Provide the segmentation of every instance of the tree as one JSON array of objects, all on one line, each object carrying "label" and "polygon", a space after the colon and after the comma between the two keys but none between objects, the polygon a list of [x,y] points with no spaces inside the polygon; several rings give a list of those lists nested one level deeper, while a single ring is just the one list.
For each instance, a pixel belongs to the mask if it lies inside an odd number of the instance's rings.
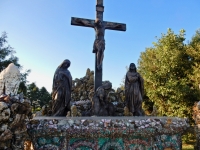
[{"label": "tree", "polygon": [[[18,62],[19,59],[15,56],[14,57],[15,52],[13,48],[9,45],[6,43],[8,43],[7,40],[7,33],[5,32],[3,32],[0,38],[0,72],[7,67],[10,63],[14,63],[19,69],[22,69],[22,67]],[[29,75],[30,71],[31,70],[27,70],[23,73],[21,73],[21,81],[19,87],[18,93],[19,93],[23,92],[24,94],[25,95],[26,95],[27,89],[26,85],[27,83],[27,76]]]},{"label": "tree", "polygon": [[154,47],[146,48],[145,52],[142,52],[138,62],[139,62],[138,70],[144,78],[145,83],[145,87],[146,93],[149,98],[157,107],[160,115],[164,116],[191,117],[192,115],[192,108],[194,101],[198,100],[198,91],[193,85],[189,75],[191,73],[192,69],[191,70],[192,63],[189,56],[187,52],[187,45],[184,44],[185,37],[185,31],[181,29],[179,34],[175,34],[171,29],[168,29],[167,33],[161,35],[161,38],[158,38],[156,42],[153,43]]},{"label": "tree", "polygon": [[27,82],[27,77],[31,71],[30,69],[28,70],[27,70],[23,73],[21,73],[21,81],[19,85],[18,93],[21,93],[22,92],[26,97],[27,93],[27,86],[28,80]]},{"label": "tree", "polygon": [[200,62],[200,29],[198,30],[197,30],[195,35],[192,38],[190,42],[187,47],[187,52],[189,56],[189,58],[192,64],[192,70],[190,75],[190,79],[194,82],[192,82],[195,87],[195,88],[199,88],[200,90],[200,64],[199,66]]},{"label": "tree", "polygon": [[39,90],[39,95],[40,105],[41,107],[45,105],[45,104],[49,104],[47,103],[51,100],[51,96],[50,93],[45,89],[47,88],[43,87]]},{"label": "tree", "polygon": [[40,90],[35,83],[30,83],[32,84],[27,85],[27,97],[31,102],[32,107],[33,105],[33,110],[37,110],[35,109],[39,107],[40,108],[46,104],[49,104],[47,103],[51,100],[51,96],[50,94],[46,89],[45,87],[42,87]]},{"label": "tree", "polygon": [[40,100],[38,99],[39,97],[39,89],[36,85],[35,83],[32,83],[28,85],[27,88],[27,97],[31,102],[31,104],[34,108],[35,111],[35,107],[36,103],[35,105],[36,101]]},{"label": "tree", "polygon": [[14,55],[15,51],[14,50],[11,46],[7,44],[7,36],[6,32],[3,32],[0,38],[0,72],[4,69],[11,63],[13,63],[20,68],[21,66],[18,62],[18,58],[15,56]]}]

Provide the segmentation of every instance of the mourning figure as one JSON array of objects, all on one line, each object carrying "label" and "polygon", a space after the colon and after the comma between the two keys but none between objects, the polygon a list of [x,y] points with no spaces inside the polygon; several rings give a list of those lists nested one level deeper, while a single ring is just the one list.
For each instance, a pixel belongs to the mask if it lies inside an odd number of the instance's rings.
[{"label": "mourning figure", "polygon": [[70,61],[67,59],[66,59],[59,65],[55,72],[53,79],[52,96],[52,101],[53,99],[52,106],[52,115],[55,116],[66,116],[68,111],[70,111],[71,89],[72,91],[72,77],[68,69],[70,65]]},{"label": "mourning figure", "polygon": [[133,114],[133,116],[143,116],[144,114],[142,108],[142,99],[144,92],[144,84],[143,79],[138,72],[137,73],[136,67],[134,63],[131,63],[129,67],[129,69],[127,73],[126,72],[125,83],[125,96],[126,106],[128,107],[129,111],[129,112]]},{"label": "mourning figure", "polygon": [[106,89],[104,89],[108,86],[103,85],[98,88],[97,89],[92,100],[92,109],[93,115],[100,116],[114,116],[115,114],[115,108],[113,104],[109,101],[106,93]]}]

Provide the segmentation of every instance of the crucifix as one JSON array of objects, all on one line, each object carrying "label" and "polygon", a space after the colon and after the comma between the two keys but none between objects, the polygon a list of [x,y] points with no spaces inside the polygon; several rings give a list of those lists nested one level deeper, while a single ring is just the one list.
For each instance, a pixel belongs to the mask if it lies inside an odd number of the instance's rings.
[{"label": "crucifix", "polygon": [[104,56],[105,44],[104,33],[105,35],[105,29],[115,30],[122,31],[126,31],[126,24],[118,23],[103,21],[103,13],[104,11],[103,0],[96,0],[96,20],[85,19],[83,18],[78,18],[72,17],[71,20],[71,25],[81,26],[85,27],[89,27],[94,28],[96,33],[95,35],[95,39],[93,47],[93,53],[95,53],[95,84],[94,86],[95,92],[97,88],[102,85],[102,65]]}]

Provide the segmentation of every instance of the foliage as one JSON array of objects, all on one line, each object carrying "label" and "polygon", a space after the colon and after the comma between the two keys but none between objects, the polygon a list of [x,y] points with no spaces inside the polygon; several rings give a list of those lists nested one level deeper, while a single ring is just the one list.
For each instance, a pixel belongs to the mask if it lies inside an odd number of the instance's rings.
[{"label": "foliage", "polygon": [[49,104],[47,103],[51,100],[51,96],[50,93],[45,89],[47,88],[43,87],[39,90],[39,94],[40,106],[42,106],[46,104]]},{"label": "foliage", "polygon": [[21,81],[19,86],[18,93],[21,93],[22,92],[26,97],[27,93],[27,82],[28,84],[27,78],[28,74],[29,76],[30,70],[31,69],[27,70],[23,73],[21,73]]},{"label": "foliage", "polygon": [[35,83],[32,83],[28,85],[27,88],[27,98],[31,101],[31,105],[33,105],[35,107],[34,105],[37,105],[34,103],[38,100],[39,94],[39,89],[36,85]]},{"label": "foliage", "polygon": [[[47,90],[43,87],[40,89],[37,87],[35,83],[32,83],[28,85],[26,84],[28,83],[27,78],[28,74],[29,76],[30,70],[27,70],[23,73],[21,73],[21,81],[19,86],[18,93],[24,92],[22,93],[31,100],[31,104],[34,108],[43,106],[44,105],[51,99],[51,97]],[[14,57],[15,52],[13,48],[11,46],[7,44],[7,36],[6,32],[3,32],[0,38],[0,72],[4,69],[11,63],[13,63],[21,69],[22,69],[22,66],[18,63],[18,59],[15,55]]]},{"label": "foliage", "polygon": [[196,88],[200,88],[199,86],[200,82],[200,64],[199,66],[200,62],[200,29],[198,30],[197,30],[195,35],[193,36],[191,41],[188,45],[187,48],[187,52],[189,56],[192,63],[192,71],[190,75],[190,79],[192,80],[194,85]]},{"label": "foliage", "polygon": [[32,104],[34,111],[36,108],[40,108],[46,104],[48,104],[48,103],[51,99],[51,95],[49,93],[46,89],[45,87],[42,87],[40,90],[35,83],[32,83],[28,85],[27,88],[27,97],[31,102],[31,106]]},{"label": "foliage", "polygon": [[[19,69],[22,69],[22,67],[18,62],[19,59],[15,56],[14,57],[15,52],[13,48],[9,45],[6,43],[8,43],[7,38],[7,33],[5,32],[3,32],[0,38],[0,72],[7,67],[10,63],[14,63],[15,65],[19,67]],[[27,70],[23,73],[21,73],[21,81],[19,87],[18,93],[19,93],[23,92],[24,94],[25,95],[26,95],[27,89],[26,85],[27,83],[27,76],[29,75],[30,71],[31,70]]]},{"label": "foliage", "polygon": [[10,63],[14,63],[16,66],[21,67],[21,66],[18,62],[18,58],[15,56],[14,55],[15,52],[11,46],[7,44],[7,36],[6,32],[3,32],[0,38],[0,72],[7,67]]},{"label": "foliage", "polygon": [[139,61],[139,65],[138,70],[144,79],[145,85],[146,94],[153,103],[158,107],[159,115],[164,116],[191,117],[192,115],[192,107],[194,102],[198,100],[198,92],[197,88],[193,86],[192,81],[189,76],[192,71],[192,67],[191,67],[193,63],[190,58],[187,52],[187,45],[184,44],[185,37],[185,31],[181,30],[179,34],[176,34],[169,28],[166,34],[162,34],[160,38],[156,39],[158,41],[153,43],[154,47],[146,48],[145,52],[142,52]]}]

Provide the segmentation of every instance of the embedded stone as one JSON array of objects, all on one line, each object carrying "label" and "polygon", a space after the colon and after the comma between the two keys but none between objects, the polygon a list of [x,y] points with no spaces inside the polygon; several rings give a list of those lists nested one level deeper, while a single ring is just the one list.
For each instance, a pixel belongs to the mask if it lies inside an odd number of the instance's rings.
[{"label": "embedded stone", "polygon": [[0,123],[3,122],[8,121],[10,116],[10,109],[9,109],[7,104],[4,102],[0,102]]},{"label": "embedded stone", "polygon": [[6,124],[2,124],[0,127],[0,132],[5,132],[3,131],[7,130],[8,125]]},{"label": "embedded stone", "polygon": [[12,132],[8,129],[4,131],[0,136],[0,140],[1,142],[9,140],[11,140],[13,135],[12,136]]},{"label": "embedded stone", "polygon": [[10,64],[9,65],[9,66],[0,73],[0,94],[4,94],[9,95],[9,94],[14,95],[16,95],[18,90],[21,78],[21,75],[19,70],[17,66],[16,66],[12,63]]}]

